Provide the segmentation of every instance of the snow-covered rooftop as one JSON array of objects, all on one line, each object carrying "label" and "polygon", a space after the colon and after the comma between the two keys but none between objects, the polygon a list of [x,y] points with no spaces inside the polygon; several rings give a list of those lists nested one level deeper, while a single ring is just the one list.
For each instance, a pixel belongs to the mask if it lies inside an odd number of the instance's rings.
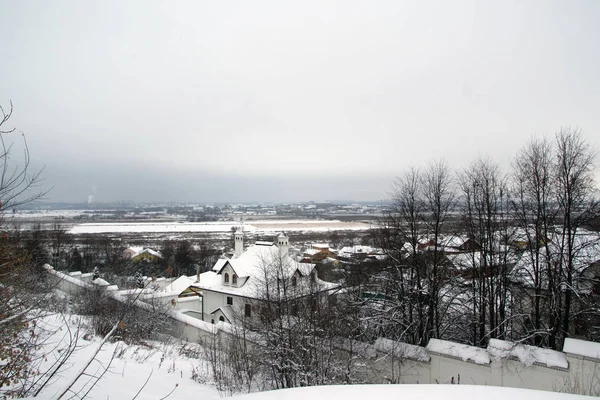
[{"label": "snow-covered rooftop", "polygon": [[[277,269],[277,273],[283,273],[283,278],[291,278],[297,271],[303,276],[309,276],[316,264],[306,263],[300,263],[285,253],[281,252],[279,247],[270,242],[257,242],[250,246],[237,258],[217,260],[211,271],[200,274],[200,281],[194,286],[205,289],[248,297],[256,297],[260,290],[260,282],[264,280],[265,273]],[[220,272],[228,263],[240,280],[241,286],[227,285],[222,283]],[[338,285],[318,280],[319,290],[328,290],[339,286]],[[250,278],[244,282],[243,278]]]},{"label": "snow-covered rooftop", "polygon": [[320,251],[320,250],[313,248],[309,248],[311,249],[306,249],[304,252],[305,254],[312,255],[318,254]]},{"label": "snow-covered rooftop", "polygon": [[267,268],[273,267],[282,268],[286,277],[290,277],[297,269],[305,276],[309,274],[314,267],[314,264],[299,263],[287,254],[281,253],[279,247],[270,242],[257,242],[253,245],[248,247],[241,255],[236,258],[228,260],[224,263],[220,260],[216,263],[221,264],[221,268],[228,262],[239,277],[259,276]]},{"label": "snow-covered rooftop", "polygon": [[182,275],[164,288],[164,291],[179,294],[193,284],[196,280],[195,278]]}]

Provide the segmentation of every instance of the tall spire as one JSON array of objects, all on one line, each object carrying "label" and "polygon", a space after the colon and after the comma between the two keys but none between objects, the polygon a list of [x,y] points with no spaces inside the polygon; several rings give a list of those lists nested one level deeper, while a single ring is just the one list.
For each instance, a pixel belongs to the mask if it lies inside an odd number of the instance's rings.
[{"label": "tall spire", "polygon": [[279,252],[280,256],[287,256],[289,253],[289,237],[283,232],[282,232],[278,235],[277,240],[277,245],[279,248]]}]

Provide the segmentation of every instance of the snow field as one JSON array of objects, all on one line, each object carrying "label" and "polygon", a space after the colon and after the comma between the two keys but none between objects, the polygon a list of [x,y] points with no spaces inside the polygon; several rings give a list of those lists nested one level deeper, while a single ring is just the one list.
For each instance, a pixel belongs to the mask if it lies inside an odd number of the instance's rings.
[{"label": "snow field", "polygon": [[[85,223],[74,226],[69,232],[73,234],[112,233],[151,233],[188,232],[227,233],[231,232],[231,228],[240,225],[240,221],[221,221],[219,222],[159,222],[137,223]],[[299,231],[324,232],[336,230],[366,230],[370,228],[370,224],[358,222],[348,222],[324,220],[282,220],[262,221],[258,220],[243,224],[244,232],[258,232]]]}]

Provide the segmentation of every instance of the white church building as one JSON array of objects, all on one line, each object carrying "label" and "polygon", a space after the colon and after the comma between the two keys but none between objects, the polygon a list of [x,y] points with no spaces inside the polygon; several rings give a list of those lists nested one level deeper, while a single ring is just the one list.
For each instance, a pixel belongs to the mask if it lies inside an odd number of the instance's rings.
[{"label": "white church building", "polygon": [[286,296],[305,296],[309,287],[314,292],[330,291],[337,289],[339,285],[323,281],[318,278],[315,264],[299,263],[290,254],[289,237],[283,233],[279,234],[274,242],[258,241],[244,250],[244,234],[240,228],[234,233],[234,255],[230,258],[219,259],[210,271],[198,275],[197,280],[192,286],[202,294],[202,316],[204,321],[215,323],[219,321],[234,323],[237,318],[252,318],[257,300],[264,300],[267,284],[275,276],[285,280]]}]

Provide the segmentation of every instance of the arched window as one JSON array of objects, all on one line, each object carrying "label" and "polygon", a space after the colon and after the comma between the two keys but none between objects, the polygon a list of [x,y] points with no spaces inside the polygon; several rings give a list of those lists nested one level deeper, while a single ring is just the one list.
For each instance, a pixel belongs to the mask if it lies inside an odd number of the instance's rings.
[{"label": "arched window", "polygon": [[237,276],[238,275],[234,274],[232,276],[232,284],[235,285],[237,284]]},{"label": "arched window", "polygon": [[293,276],[291,280],[291,284],[294,288],[295,287],[297,286],[297,280],[296,276]]},{"label": "arched window", "polygon": [[230,274],[226,273],[224,275],[224,283],[228,284],[229,282],[229,275]]},{"label": "arched window", "polygon": [[219,317],[219,321],[220,321],[224,322],[225,320],[223,316],[221,316]]}]

